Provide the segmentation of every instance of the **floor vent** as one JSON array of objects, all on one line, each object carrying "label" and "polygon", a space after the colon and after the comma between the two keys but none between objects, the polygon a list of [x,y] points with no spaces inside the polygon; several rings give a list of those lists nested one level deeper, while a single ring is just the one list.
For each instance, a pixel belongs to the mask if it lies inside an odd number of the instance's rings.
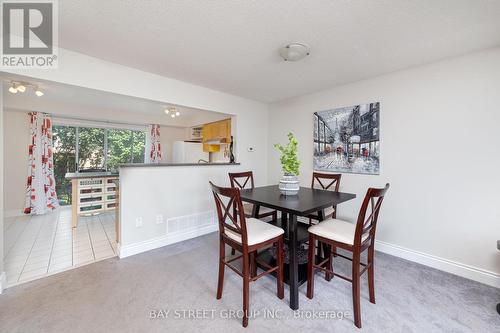
[{"label": "floor vent", "polygon": [[206,226],[213,225],[215,222],[215,213],[216,212],[212,211],[205,212],[189,215],[172,218],[167,220],[167,232],[168,234],[187,231]]}]

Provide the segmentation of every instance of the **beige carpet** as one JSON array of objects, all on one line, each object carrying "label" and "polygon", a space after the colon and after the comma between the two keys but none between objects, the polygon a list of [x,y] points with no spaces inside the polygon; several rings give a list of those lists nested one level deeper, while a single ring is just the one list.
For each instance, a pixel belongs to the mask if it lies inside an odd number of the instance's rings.
[{"label": "beige carpet", "polygon": [[[362,314],[363,330],[359,330],[353,325],[350,284],[336,277],[328,284],[320,275],[316,277],[315,299],[309,301],[305,296],[305,284],[300,288],[300,316],[317,315],[332,316],[347,312],[344,319],[307,318],[297,319],[288,306],[288,288],[284,300],[279,300],[275,295],[275,280],[266,277],[252,284],[250,295],[251,309],[260,312],[250,320],[248,329],[244,330],[238,318],[225,318],[231,315],[229,310],[241,310],[241,278],[227,268],[223,298],[219,302],[215,298],[217,267],[217,235],[206,236],[121,260],[114,258],[7,289],[0,297],[0,332],[200,332],[294,332],[298,331],[319,332],[500,332],[500,317],[494,308],[500,300],[500,290],[420,265],[380,253],[376,253],[376,306],[368,302],[366,276],[362,283]],[[169,310],[168,318],[150,319],[151,311],[164,317]],[[340,271],[349,267],[339,262]],[[273,314],[280,318],[268,318]]]}]

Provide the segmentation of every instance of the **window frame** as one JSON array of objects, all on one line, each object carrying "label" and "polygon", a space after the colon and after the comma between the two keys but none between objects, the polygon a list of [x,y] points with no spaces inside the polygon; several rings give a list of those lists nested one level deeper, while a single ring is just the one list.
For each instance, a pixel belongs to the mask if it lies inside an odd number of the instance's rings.
[{"label": "window frame", "polygon": [[[105,122],[106,123],[101,122],[82,120],[77,120],[62,118],[55,118],[53,122],[53,126],[58,126],[75,127],[75,170],[79,172],[79,149],[80,143],[79,136],[80,128],[99,128],[104,129],[103,160],[103,169],[108,171],[108,130],[127,130],[131,132],[131,144],[133,148],[135,140],[134,132],[143,132],[145,136],[144,144],[145,146],[143,160],[143,164],[146,160],[147,130],[147,126],[141,125],[134,125],[124,124]],[[133,163],[134,159],[134,153],[132,149],[128,163]]]}]

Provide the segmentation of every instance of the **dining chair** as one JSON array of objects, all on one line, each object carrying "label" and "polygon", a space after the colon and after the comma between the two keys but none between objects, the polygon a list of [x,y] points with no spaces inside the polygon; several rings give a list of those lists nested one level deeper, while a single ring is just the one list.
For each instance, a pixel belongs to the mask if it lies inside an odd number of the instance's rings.
[{"label": "dining chair", "polygon": [[[317,172],[313,172],[312,177],[311,188],[314,189],[330,190],[331,191],[338,192],[340,187],[341,174],[322,173]],[[328,208],[309,215],[309,225],[312,225],[314,219],[318,222],[330,218],[336,218],[337,209],[337,205],[332,205],[334,206]],[[319,243],[317,247],[318,255],[329,255],[328,248],[323,244]],[[325,273],[325,280],[330,281],[332,277],[329,273]],[[334,253],[336,252],[334,247],[331,247],[331,252]]]},{"label": "dining chair", "polygon": [[[331,174],[325,173],[313,172],[312,177],[311,188],[313,189],[317,188],[325,190],[330,190],[336,192],[340,191],[339,190],[341,178],[342,174]],[[336,204],[323,211],[319,211],[306,217],[310,218],[309,219],[309,224],[312,225],[312,220],[320,221],[324,219],[331,218],[336,218],[337,208]]]},{"label": "dining chair", "polygon": [[[255,187],[254,182],[253,171],[248,171],[246,172],[232,173],[228,173],[230,180],[231,187],[236,187],[240,189],[244,189],[249,188],[253,189]],[[262,219],[267,217],[271,217],[273,222],[277,220],[277,211],[266,207],[259,207],[259,212],[257,217],[255,218]],[[244,203],[243,207],[246,217],[252,217],[253,211],[253,204],[249,203]]]},{"label": "dining chair", "polygon": [[[314,245],[317,240],[334,248],[341,248],[344,250],[352,252],[352,258],[340,254],[334,251],[319,263],[315,264],[315,246],[309,246],[308,257],[308,270],[307,297],[312,299],[314,294],[314,276],[316,269],[325,271],[332,276],[337,276],[352,283],[352,291],[354,315],[354,322],[357,327],[361,329],[360,296],[360,277],[367,270],[368,274],[369,300],[375,305],[374,276],[374,249],[375,235],[378,217],[383,199],[390,185],[386,184],[384,188],[379,189],[375,188],[369,188],[362,203],[358,216],[356,224],[332,218],[309,227],[309,243]],[[352,273],[351,278],[335,273],[332,268],[333,254],[339,257],[352,261]],[[362,264],[360,257],[362,253],[368,249],[367,262]],[[370,214],[366,218],[369,205],[370,207]],[[360,270],[360,266],[364,267]]]},{"label": "dining chair", "polygon": [[[242,189],[249,188],[253,189],[255,187],[254,182],[253,171],[245,171],[247,172],[228,173],[230,180],[231,187],[236,188]],[[271,221],[277,221],[277,211],[266,207],[259,207],[259,211],[256,218],[261,219],[271,217]],[[246,217],[253,217],[253,204],[249,203],[243,203],[243,209]],[[232,249],[230,254],[235,255],[235,249]]]},{"label": "dining chair", "polygon": [[[277,278],[277,294],[278,298],[283,299],[284,295],[284,274],[283,270],[284,256],[283,248],[284,236],[283,238],[284,230],[255,218],[247,218],[244,213],[239,188],[227,188],[219,187],[210,182],[216,206],[219,225],[219,244],[220,248],[219,257],[219,267],[218,282],[216,298],[221,300],[223,288],[225,266],[227,266],[243,278],[243,314],[242,323],[243,327],[247,327],[248,323],[249,303],[249,283],[254,281],[265,275],[276,272]],[[255,259],[257,250],[272,246],[274,245],[277,249],[276,260],[276,266],[271,266],[263,262],[258,263],[267,270],[257,275],[251,277],[250,266],[250,253]],[[225,259],[225,250],[226,244],[239,251],[242,255],[229,259]],[[240,271],[230,263],[241,258],[242,260],[242,270]]]}]

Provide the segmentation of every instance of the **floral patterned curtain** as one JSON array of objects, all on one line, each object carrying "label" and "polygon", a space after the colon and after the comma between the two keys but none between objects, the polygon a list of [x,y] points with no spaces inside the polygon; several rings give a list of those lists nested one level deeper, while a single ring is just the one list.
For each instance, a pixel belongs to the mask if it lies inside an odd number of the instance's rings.
[{"label": "floral patterned curtain", "polygon": [[149,144],[149,156],[147,156],[147,161],[149,161],[149,163],[160,163],[161,161],[162,155],[160,141],[160,125],[152,124],[154,125],[149,125],[149,129],[148,134],[147,141]]},{"label": "floral patterned curtain", "polygon": [[30,114],[30,134],[29,157],[26,196],[24,211],[25,214],[43,214],[53,210],[59,206],[55,189],[53,158],[52,125],[50,116],[44,113],[34,112]]}]

